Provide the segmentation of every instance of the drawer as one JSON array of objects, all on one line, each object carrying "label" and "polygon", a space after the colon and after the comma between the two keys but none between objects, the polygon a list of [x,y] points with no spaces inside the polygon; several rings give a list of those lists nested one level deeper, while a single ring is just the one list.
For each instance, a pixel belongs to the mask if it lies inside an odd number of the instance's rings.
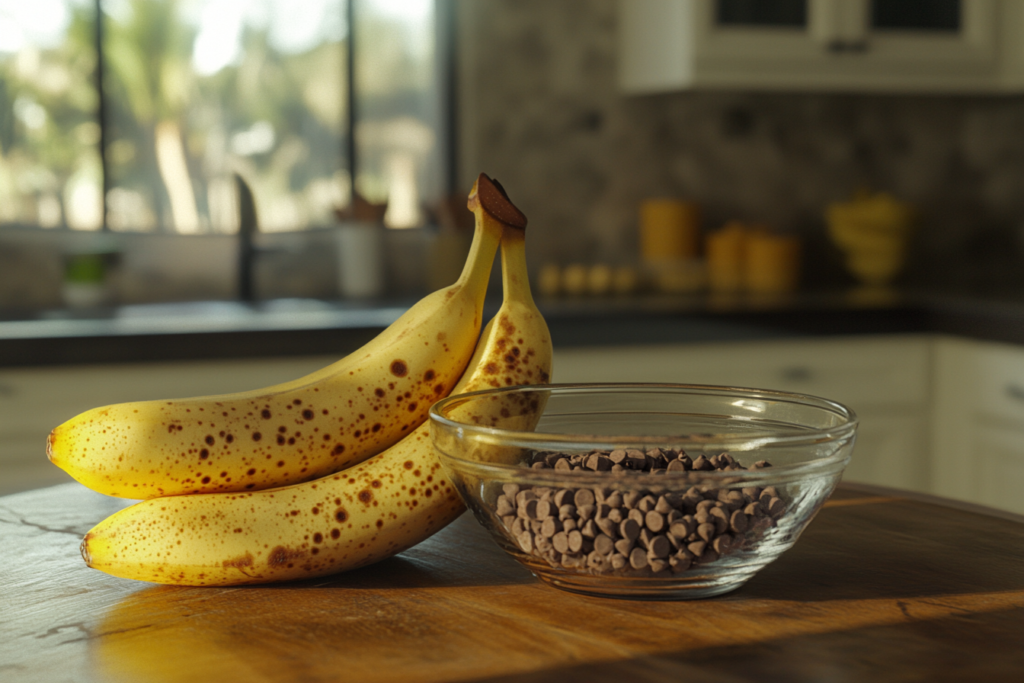
[{"label": "drawer", "polygon": [[1001,344],[986,343],[976,345],[974,350],[975,380],[975,407],[977,411],[987,416],[1000,418],[1024,424],[1024,349]]},{"label": "drawer", "polygon": [[48,431],[64,421],[88,409],[120,402],[165,398],[175,398],[233,392],[257,388],[295,379],[335,361],[336,357],[305,357],[298,358],[135,364],[111,366],[83,366],[0,370],[0,435],[26,435]]},{"label": "drawer", "polygon": [[675,345],[639,347],[555,349],[554,378],[557,382],[611,381],[616,382],[671,382],[731,385],[791,391],[816,395],[846,403],[856,411],[858,405],[924,405],[928,399],[930,348],[928,339],[916,337],[887,337],[883,338],[850,338],[731,343],[710,345]]}]

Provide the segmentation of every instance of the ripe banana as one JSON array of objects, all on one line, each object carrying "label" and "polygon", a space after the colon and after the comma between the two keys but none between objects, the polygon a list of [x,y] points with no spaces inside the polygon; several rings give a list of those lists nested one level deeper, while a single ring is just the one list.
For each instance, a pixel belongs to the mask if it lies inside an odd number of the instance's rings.
[{"label": "ripe banana", "polygon": [[[179,585],[230,585],[278,581],[319,576],[364,566],[401,552],[432,535],[460,515],[465,508],[451,483],[446,478],[432,448],[428,424],[424,424],[391,448],[358,465],[315,481],[257,492],[178,496],[144,501],[112,515],[89,532],[82,543],[82,555],[89,566],[119,577]],[[522,229],[510,225],[502,242],[505,299],[498,313],[487,325],[469,367],[453,392],[460,393],[497,386],[548,383],[553,353],[548,329],[529,292]],[[460,420],[488,422],[503,406],[489,402],[481,413],[454,415]]]},{"label": "ripe banana", "polygon": [[371,342],[339,361],[305,377],[279,385],[241,393],[179,400],[132,402],[92,409],[55,428],[47,438],[48,459],[85,485],[107,495],[139,499],[181,494],[258,490],[316,479],[361,461],[398,441],[425,421],[430,404],[449,394],[472,356],[480,331],[484,298],[509,203],[483,173],[470,194],[470,204],[477,205],[475,238],[459,281],[422,299]]}]

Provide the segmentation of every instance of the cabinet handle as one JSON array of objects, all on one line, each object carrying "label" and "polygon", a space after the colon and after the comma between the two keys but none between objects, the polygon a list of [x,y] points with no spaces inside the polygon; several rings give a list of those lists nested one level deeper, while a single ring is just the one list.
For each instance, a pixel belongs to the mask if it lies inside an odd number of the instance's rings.
[{"label": "cabinet handle", "polygon": [[1008,384],[1006,387],[1006,394],[1012,399],[1018,401],[1024,401],[1024,386],[1016,384]]},{"label": "cabinet handle", "polygon": [[829,42],[825,48],[832,53],[865,53],[868,49],[868,43],[864,40],[841,40],[837,39]]},{"label": "cabinet handle", "polygon": [[783,380],[793,382],[804,382],[809,381],[813,378],[814,374],[812,370],[805,366],[790,366],[792,367],[783,368],[780,374]]}]

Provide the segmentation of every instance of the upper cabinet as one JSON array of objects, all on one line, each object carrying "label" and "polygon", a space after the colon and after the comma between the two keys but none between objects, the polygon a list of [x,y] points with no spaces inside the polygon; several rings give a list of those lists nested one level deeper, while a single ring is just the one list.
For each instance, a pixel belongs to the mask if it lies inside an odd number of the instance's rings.
[{"label": "upper cabinet", "polygon": [[620,0],[620,85],[628,95],[703,88],[867,92],[972,93],[1024,92],[1024,3],[1019,0]]}]

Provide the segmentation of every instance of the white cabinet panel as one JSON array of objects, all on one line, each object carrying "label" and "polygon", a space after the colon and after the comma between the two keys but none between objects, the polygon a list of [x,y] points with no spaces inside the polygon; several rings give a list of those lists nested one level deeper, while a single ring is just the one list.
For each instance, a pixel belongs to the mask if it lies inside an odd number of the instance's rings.
[{"label": "white cabinet panel", "polygon": [[1024,394],[1024,349],[1009,345],[942,337],[935,345],[935,394],[932,424],[932,487],[940,495],[1017,512],[1024,512]]},{"label": "white cabinet panel", "polygon": [[859,405],[878,404],[922,404],[927,401],[929,368],[928,339],[921,337],[904,337],[823,339],[688,345],[673,345],[556,349],[553,372],[554,381],[663,382],[728,385],[792,391],[816,395],[846,403],[856,411]]},{"label": "white cabinet panel", "polygon": [[980,423],[974,425],[971,435],[970,451],[973,461],[972,466],[977,472],[975,483],[975,502],[1024,514],[1024,420],[1012,426]]},{"label": "white cabinet panel", "polygon": [[923,492],[929,491],[928,422],[927,415],[921,410],[910,409],[904,412],[881,412],[866,410],[860,414],[861,422],[852,458],[843,476],[843,481],[874,484]]}]

